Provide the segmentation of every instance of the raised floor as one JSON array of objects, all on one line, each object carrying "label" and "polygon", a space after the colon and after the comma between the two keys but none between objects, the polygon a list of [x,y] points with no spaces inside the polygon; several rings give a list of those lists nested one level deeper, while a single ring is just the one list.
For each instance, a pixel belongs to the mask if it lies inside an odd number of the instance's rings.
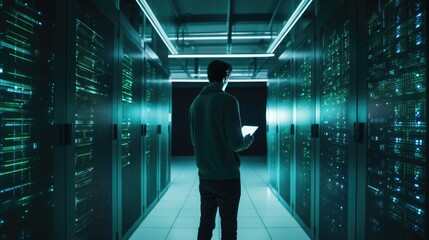
[{"label": "raised floor", "polygon": [[[241,168],[242,193],[239,207],[238,218],[238,240],[307,240],[309,238],[290,214],[281,204],[269,188],[267,182],[267,178],[266,157],[249,157],[243,156]],[[191,240],[196,239],[199,222],[199,209],[200,205],[199,198],[197,169],[192,157],[173,157],[171,167],[171,184],[169,189],[154,208],[137,229],[131,237],[132,240],[148,239],[153,240]],[[213,233],[212,240],[220,240],[220,218],[217,214],[216,227]]]}]

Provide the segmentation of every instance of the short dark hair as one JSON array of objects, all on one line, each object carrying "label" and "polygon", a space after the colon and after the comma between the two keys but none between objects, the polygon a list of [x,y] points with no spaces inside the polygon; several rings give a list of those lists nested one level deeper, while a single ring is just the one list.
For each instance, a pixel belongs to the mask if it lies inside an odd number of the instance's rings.
[{"label": "short dark hair", "polygon": [[227,73],[226,71],[232,71],[232,65],[226,62],[219,60],[215,60],[211,62],[210,62],[207,68],[207,73],[209,81],[210,82],[220,82],[226,77]]}]

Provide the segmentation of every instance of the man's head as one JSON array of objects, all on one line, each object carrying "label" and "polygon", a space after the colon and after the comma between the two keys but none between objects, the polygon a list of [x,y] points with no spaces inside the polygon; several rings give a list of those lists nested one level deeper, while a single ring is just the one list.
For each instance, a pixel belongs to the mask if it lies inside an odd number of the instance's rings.
[{"label": "man's head", "polygon": [[219,82],[219,83],[226,79],[228,79],[230,74],[232,70],[232,66],[228,63],[223,61],[218,60],[214,60],[209,64],[207,68],[207,72],[208,78],[211,83],[215,82]]}]

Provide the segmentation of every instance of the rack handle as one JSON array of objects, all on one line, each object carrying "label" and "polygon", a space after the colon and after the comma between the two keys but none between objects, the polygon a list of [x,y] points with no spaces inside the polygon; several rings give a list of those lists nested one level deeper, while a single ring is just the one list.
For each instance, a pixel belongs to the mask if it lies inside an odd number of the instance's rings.
[{"label": "rack handle", "polygon": [[312,124],[311,127],[311,137],[314,138],[318,138],[319,136],[319,124]]},{"label": "rack handle", "polygon": [[141,128],[142,132],[142,134],[141,132],[142,136],[146,136],[147,134],[147,124],[142,124],[142,130]]},{"label": "rack handle", "polygon": [[354,125],[354,141],[358,143],[363,143],[364,134],[365,124],[366,123],[360,122],[355,122]]},{"label": "rack handle", "polygon": [[114,124],[113,127],[113,139],[116,140],[118,139],[118,124]]}]

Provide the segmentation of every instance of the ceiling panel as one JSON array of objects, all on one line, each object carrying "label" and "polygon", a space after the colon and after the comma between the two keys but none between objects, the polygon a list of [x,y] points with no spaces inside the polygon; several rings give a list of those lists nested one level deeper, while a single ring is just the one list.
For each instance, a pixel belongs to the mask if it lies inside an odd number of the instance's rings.
[{"label": "ceiling panel", "polygon": [[[249,53],[266,53],[268,47],[301,0],[147,0],[161,24],[165,29],[168,36],[180,54],[201,54]],[[235,78],[266,78],[269,59],[252,58],[236,59],[227,58],[223,60],[231,63],[235,69],[246,72]],[[208,63],[214,59],[170,59],[171,78],[195,77],[192,73],[204,71]],[[232,37],[229,41],[228,36]]]}]

